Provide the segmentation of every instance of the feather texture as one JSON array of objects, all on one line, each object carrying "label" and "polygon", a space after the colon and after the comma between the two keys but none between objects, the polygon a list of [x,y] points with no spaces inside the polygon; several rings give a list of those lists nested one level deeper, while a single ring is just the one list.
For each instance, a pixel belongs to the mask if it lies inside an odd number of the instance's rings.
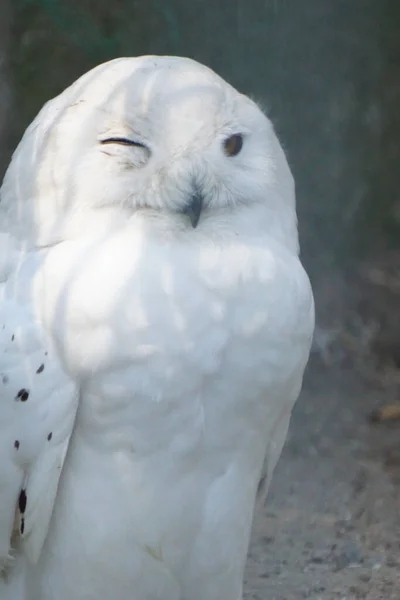
[{"label": "feather texture", "polygon": [[[314,303],[309,280],[299,260],[294,188],[290,171],[271,124],[254,103],[231,88],[213,72],[191,60],[171,57],[145,57],[112,61],[93,70],[44,107],[26,133],[14,155],[0,193],[0,440],[3,459],[0,468],[0,559],[7,576],[0,585],[1,600],[125,600],[239,600],[257,490],[261,478],[266,492],[286,437],[292,408],[300,390],[314,326]],[[196,197],[196,220],[189,220],[187,207]],[[14,549],[10,548],[15,517],[19,531]],[[16,557],[10,570],[10,552]],[[226,143],[234,135],[235,147]]]}]

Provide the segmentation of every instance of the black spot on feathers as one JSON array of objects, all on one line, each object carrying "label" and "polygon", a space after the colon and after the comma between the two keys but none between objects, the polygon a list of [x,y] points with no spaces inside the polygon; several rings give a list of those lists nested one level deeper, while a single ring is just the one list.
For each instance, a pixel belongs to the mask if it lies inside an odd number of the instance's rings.
[{"label": "black spot on feathers", "polygon": [[22,514],[24,513],[26,509],[27,499],[26,493],[24,489],[22,489],[19,496],[18,506],[21,513]]},{"label": "black spot on feathers", "polygon": [[25,526],[25,521],[23,517],[21,520],[20,528],[20,532],[22,536],[23,535]]},{"label": "black spot on feathers", "polygon": [[11,341],[14,341],[15,337],[14,333],[11,338]]},{"label": "black spot on feathers", "polygon": [[19,390],[15,399],[24,402],[28,400],[29,396],[29,391],[24,388],[23,388]]},{"label": "black spot on feathers", "polygon": [[36,371],[37,374],[39,374],[43,372],[44,368],[44,364],[42,363],[38,368]]},{"label": "black spot on feathers", "polygon": [[50,432],[47,437],[47,439],[49,442],[52,438],[52,434],[53,436],[52,432]]},{"label": "black spot on feathers", "polygon": [[14,445],[14,449],[15,447],[18,451],[20,444],[19,440],[15,440]]}]

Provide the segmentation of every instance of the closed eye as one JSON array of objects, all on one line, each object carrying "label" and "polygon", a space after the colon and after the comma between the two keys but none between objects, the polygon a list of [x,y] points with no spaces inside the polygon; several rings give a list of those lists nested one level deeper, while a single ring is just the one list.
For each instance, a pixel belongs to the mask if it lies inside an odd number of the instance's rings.
[{"label": "closed eye", "polygon": [[140,147],[145,149],[148,150],[147,146],[144,144],[140,142],[126,138],[122,137],[112,137],[101,140],[100,139],[100,143],[103,145],[110,144],[118,144],[127,146],[131,146]]}]

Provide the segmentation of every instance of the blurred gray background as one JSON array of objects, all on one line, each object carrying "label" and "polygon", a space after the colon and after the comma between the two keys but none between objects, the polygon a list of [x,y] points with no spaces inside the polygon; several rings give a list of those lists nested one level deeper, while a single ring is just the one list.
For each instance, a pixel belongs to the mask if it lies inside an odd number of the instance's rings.
[{"label": "blurred gray background", "polygon": [[[0,0],[0,171],[4,169],[19,138],[42,104],[95,64],[117,56],[153,53],[187,55],[205,63],[264,106],[277,130],[295,176],[303,260],[313,282],[317,304],[318,327],[312,360],[302,399],[298,403],[288,445],[277,475],[270,501],[271,507],[256,530],[247,589],[248,598],[280,598],[287,600],[302,598],[398,598],[398,582],[388,564],[398,559],[390,550],[400,543],[398,482],[385,469],[389,441],[398,446],[398,431],[373,430],[365,423],[369,411],[396,399],[399,384],[400,346],[400,109],[400,0],[112,0]],[[276,541],[270,532],[275,529],[280,532]]]}]

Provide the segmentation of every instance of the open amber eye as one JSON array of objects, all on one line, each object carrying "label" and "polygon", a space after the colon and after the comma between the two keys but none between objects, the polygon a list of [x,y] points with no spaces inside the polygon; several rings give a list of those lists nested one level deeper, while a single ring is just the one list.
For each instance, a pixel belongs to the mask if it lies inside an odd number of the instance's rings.
[{"label": "open amber eye", "polygon": [[224,142],[224,150],[227,156],[232,157],[238,155],[242,148],[243,144],[243,136],[239,134],[235,134],[227,138]]}]

